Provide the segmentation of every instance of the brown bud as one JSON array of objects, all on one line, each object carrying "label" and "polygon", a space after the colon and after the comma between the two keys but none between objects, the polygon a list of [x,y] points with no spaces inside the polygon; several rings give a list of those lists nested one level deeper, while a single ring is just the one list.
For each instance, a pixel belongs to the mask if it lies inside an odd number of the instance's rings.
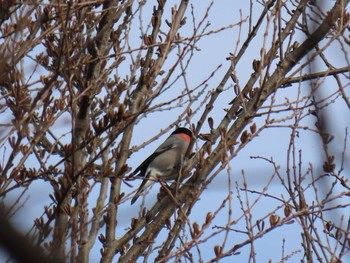
[{"label": "brown bud", "polygon": [[253,60],[253,62],[252,66],[254,71],[257,72],[259,69],[260,65],[260,61],[258,60]]},{"label": "brown bud", "polygon": [[199,226],[197,222],[194,222],[193,225],[193,233],[196,238],[199,234],[200,232],[200,230]]},{"label": "brown bud", "polygon": [[211,141],[211,134],[207,133],[202,133],[198,135],[198,138],[205,141]]},{"label": "brown bud", "polygon": [[214,125],[214,121],[213,118],[209,117],[208,120],[208,122],[210,129],[213,129]]},{"label": "brown bud", "polygon": [[132,218],[131,223],[131,230],[134,230],[137,223],[138,223],[138,219],[134,218]]},{"label": "brown bud", "polygon": [[291,214],[292,208],[289,204],[286,204],[284,208],[284,215],[287,217]]},{"label": "brown bud", "polygon": [[214,248],[214,252],[217,257],[219,257],[222,251],[222,247],[218,245],[217,244]]},{"label": "brown bud", "polygon": [[333,223],[331,221],[327,221],[329,222],[326,222],[326,228],[329,233],[334,227]]},{"label": "brown bud", "polygon": [[250,130],[253,135],[256,131],[256,123],[254,123],[250,126]]},{"label": "brown bud", "polygon": [[273,227],[277,225],[280,219],[280,217],[278,215],[274,214],[272,214],[269,219],[270,223],[270,226]]},{"label": "brown bud", "polygon": [[241,143],[243,144],[247,142],[249,135],[247,131],[244,131],[241,136],[240,139]]},{"label": "brown bud", "polygon": [[208,212],[206,216],[205,224],[209,224],[212,220],[214,217],[212,213],[210,212]]}]

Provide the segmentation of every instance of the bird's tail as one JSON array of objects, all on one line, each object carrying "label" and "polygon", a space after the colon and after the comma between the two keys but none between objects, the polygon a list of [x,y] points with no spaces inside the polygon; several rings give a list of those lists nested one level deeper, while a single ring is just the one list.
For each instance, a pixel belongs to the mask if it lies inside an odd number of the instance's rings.
[{"label": "bird's tail", "polygon": [[131,200],[131,205],[133,205],[137,200],[141,194],[143,190],[142,188],[141,190],[141,186]]},{"label": "bird's tail", "polygon": [[131,204],[134,204],[139,197],[145,189],[152,185],[155,181],[156,178],[152,177],[154,176],[150,176],[150,178],[146,179],[143,180],[139,188],[136,193],[131,200]]}]

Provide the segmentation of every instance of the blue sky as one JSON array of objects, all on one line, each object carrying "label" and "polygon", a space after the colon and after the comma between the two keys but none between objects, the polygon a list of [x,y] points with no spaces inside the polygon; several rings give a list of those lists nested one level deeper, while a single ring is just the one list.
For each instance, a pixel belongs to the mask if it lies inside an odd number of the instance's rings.
[{"label": "blue sky", "polygon": [[[254,156],[261,156],[272,159],[281,166],[279,170],[282,175],[286,174],[287,149],[290,138],[290,126],[291,120],[279,122],[286,128],[269,128],[263,131],[234,158],[230,164],[230,172],[222,171],[213,181],[204,192],[191,213],[191,222],[197,222],[201,225],[207,213],[217,210],[231,189],[232,193],[232,218],[238,220],[237,224],[232,226],[236,229],[245,230],[244,218],[239,219],[242,213],[237,197],[236,183],[239,189],[243,187],[242,171],[244,171],[247,186],[249,190],[262,191],[274,173],[273,167],[264,160],[250,158]],[[239,34],[239,26],[203,37],[197,44],[198,49],[186,73],[190,88],[198,85],[205,79],[220,65],[222,66],[208,83],[208,91],[215,89],[223,75],[230,66],[230,62],[226,60],[230,52],[234,54]],[[301,240],[299,227],[294,226],[299,223],[295,223],[276,229],[257,241],[255,247],[257,262],[266,262],[270,259],[275,262],[281,261],[283,240],[285,239],[285,254],[293,255],[290,262],[298,262],[303,254],[299,252]],[[238,1],[223,0],[214,2],[207,19],[210,23],[209,30],[216,30],[236,23],[249,16],[249,1],[244,0]],[[21,209],[15,218],[16,225],[24,230],[28,230],[33,224],[33,219],[42,213],[44,205],[49,205],[51,201],[48,197],[49,190],[42,183],[34,183],[26,195],[30,197],[25,207]],[[297,150],[302,150],[301,154],[303,160],[301,173],[305,175],[311,164],[315,175],[322,173],[322,163],[324,156],[320,147],[320,137],[313,132],[300,130],[300,135],[296,140]],[[345,133],[345,128],[349,126],[348,109],[342,100],[333,96],[335,100],[324,112],[330,116],[329,132],[335,136],[330,145],[335,152],[341,152]],[[131,144],[136,146],[150,138],[161,129],[168,126],[176,117],[176,112],[161,112],[154,114],[150,114],[139,122],[135,129]],[[237,66],[237,75],[243,87],[252,72],[252,61],[259,58],[262,44],[262,32],[252,43],[244,57]],[[250,204],[258,200],[252,211],[253,217],[253,222],[265,216],[277,206],[282,204],[275,200],[250,193],[248,195]],[[130,226],[130,218],[138,216],[140,200],[131,207],[128,201],[120,206],[119,212],[117,236],[121,236],[126,228]],[[224,96],[219,98],[211,115],[217,125],[225,113],[224,109],[229,107],[228,103],[234,98],[233,88],[228,86]],[[154,150],[168,135],[168,134],[135,153],[128,161],[128,165],[134,168]],[[221,243],[223,239],[223,233],[210,239],[205,243],[200,245],[202,256],[205,261],[214,256],[213,245]],[[288,198],[286,191],[281,185],[279,180],[276,176],[268,187],[267,194],[283,198]],[[277,91],[276,97],[281,103],[296,98],[295,86]],[[338,56],[339,48],[336,44],[328,53],[331,62],[340,66],[345,66],[349,58]],[[197,24],[204,15],[211,1],[201,0],[201,4],[193,3],[195,16]],[[219,262],[244,262],[249,256],[249,247],[244,247],[239,255],[224,259]],[[227,205],[216,217],[211,227],[224,226],[227,222]],[[68,113],[55,126],[57,134],[68,132]],[[321,88],[325,97],[333,93],[337,87],[327,78]],[[159,187],[155,185],[146,198],[146,207],[151,207],[156,201],[156,195]],[[234,233],[229,238],[227,248],[245,238],[244,234]],[[320,195],[328,189],[333,179],[326,177],[320,181]],[[310,87],[310,83],[306,82],[300,85],[300,95],[308,94]],[[244,23],[238,47],[241,46],[246,37],[248,23]],[[100,259],[99,247],[95,247],[90,262],[96,262]],[[254,3],[253,22],[262,11],[261,5]],[[183,36],[191,36],[191,26],[186,26],[180,31]],[[179,89],[173,89],[165,96],[176,94],[182,90],[183,82],[178,81]],[[310,202],[315,201],[314,192],[310,189],[307,193],[307,198]],[[333,221],[339,220],[339,214],[325,213]],[[307,118],[302,125],[314,125],[315,119]],[[137,36],[139,30],[135,29],[135,47],[142,42]],[[122,75],[128,72],[128,67],[118,69],[118,74]],[[255,119],[258,125],[264,125],[265,117]],[[148,21],[149,15],[146,11],[149,6],[144,9],[144,21]],[[187,24],[191,24],[190,7],[187,13]],[[129,193],[132,189],[123,184],[123,191]],[[191,121],[195,124],[200,116],[200,111]],[[279,216],[283,217],[283,209],[275,211]],[[320,70],[325,70],[320,62],[316,67]],[[209,132],[209,127],[205,126],[201,132]],[[228,172],[232,184],[228,187]],[[140,182],[136,180],[133,183],[136,188]],[[62,140],[71,141],[68,135]],[[10,194],[6,197],[10,199],[16,198]],[[216,230],[212,228],[205,236]],[[283,120],[286,115],[277,116]],[[327,1],[331,6],[335,1]],[[169,1],[170,5],[178,1]],[[268,218],[264,222],[268,226]],[[194,250],[194,256],[199,257]],[[240,190],[241,195],[246,194]],[[347,163],[344,168],[349,168]],[[168,64],[173,63],[170,59]],[[348,203],[349,199],[343,202]]]}]

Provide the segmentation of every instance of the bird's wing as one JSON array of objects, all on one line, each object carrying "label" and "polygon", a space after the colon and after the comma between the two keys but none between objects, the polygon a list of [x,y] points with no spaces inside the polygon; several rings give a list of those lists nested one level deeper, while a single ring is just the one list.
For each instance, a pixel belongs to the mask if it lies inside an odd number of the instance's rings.
[{"label": "bird's wing", "polygon": [[152,154],[144,161],[137,167],[133,173],[135,175],[139,173],[140,178],[141,177],[145,177],[141,184],[133,198],[132,197],[131,204],[133,204],[137,200],[140,195],[141,191],[142,193],[145,187],[146,188],[147,183],[149,183],[149,178],[151,175],[149,171],[148,174],[146,174],[149,164],[158,156],[176,147],[177,138],[173,136],[169,136],[167,140],[162,143],[155,151],[153,154]]},{"label": "bird's wing", "polygon": [[140,176],[143,177],[145,176],[145,173],[149,164],[158,156],[163,153],[174,148],[174,143],[171,139],[170,141],[166,141],[157,148],[153,154],[152,154],[137,167],[133,173],[135,175],[139,173],[140,171]]}]

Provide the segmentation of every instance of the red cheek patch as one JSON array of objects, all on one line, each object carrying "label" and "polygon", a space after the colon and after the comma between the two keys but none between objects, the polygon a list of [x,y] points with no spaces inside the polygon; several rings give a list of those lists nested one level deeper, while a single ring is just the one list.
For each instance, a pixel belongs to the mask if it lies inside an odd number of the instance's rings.
[{"label": "red cheek patch", "polygon": [[182,139],[188,142],[192,141],[191,140],[191,137],[189,135],[182,133],[181,134],[177,134],[175,135]]}]

